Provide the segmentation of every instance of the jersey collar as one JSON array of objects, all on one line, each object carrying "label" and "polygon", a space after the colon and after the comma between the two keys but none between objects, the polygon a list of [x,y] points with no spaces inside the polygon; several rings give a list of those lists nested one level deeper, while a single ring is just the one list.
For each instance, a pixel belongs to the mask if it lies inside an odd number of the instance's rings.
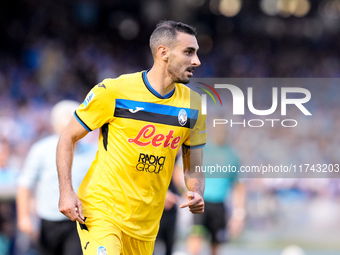
[{"label": "jersey collar", "polygon": [[147,78],[147,73],[150,69],[147,70],[142,73],[142,75],[143,81],[145,85],[150,92],[157,97],[161,99],[167,99],[171,97],[174,93],[175,92],[175,88],[169,93],[163,96],[160,94],[154,89],[152,87]]}]

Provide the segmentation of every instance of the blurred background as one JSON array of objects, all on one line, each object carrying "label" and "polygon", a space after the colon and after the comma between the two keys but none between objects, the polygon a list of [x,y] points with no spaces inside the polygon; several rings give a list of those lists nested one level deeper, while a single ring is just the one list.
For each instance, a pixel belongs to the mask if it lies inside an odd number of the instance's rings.
[{"label": "blurred background", "polygon": [[[21,237],[16,228],[15,203],[16,181],[31,144],[51,133],[49,118],[51,106],[63,99],[72,99],[82,102],[89,90],[105,78],[147,69],[152,66],[152,58],[148,46],[148,39],[159,20],[170,19],[187,23],[198,29],[199,55],[202,66],[195,71],[195,77],[266,78],[339,78],[340,71],[340,0],[165,0],[126,1],[118,0],[76,0],[72,1],[30,0],[1,0],[0,5],[0,200],[0,254],[6,254],[10,249],[15,254],[15,246],[28,247],[27,239]],[[220,254],[273,254],[292,255],[309,254],[313,255],[336,254],[340,253],[340,212],[339,201],[340,183],[338,179],[248,179],[242,181],[246,188],[246,215],[244,227],[241,234],[220,247]],[[328,117],[328,123],[299,131],[301,136],[298,142],[289,144],[296,152],[294,161],[309,159],[321,150],[330,151],[332,156],[322,158],[320,163],[339,163],[340,150],[335,144],[328,148],[327,139],[320,139],[319,134],[329,132],[333,134],[340,125],[337,109],[332,105],[317,114]],[[271,144],[275,142],[276,147],[271,147],[279,150],[287,134],[271,132],[261,132],[261,139],[250,139],[252,133],[245,128],[238,136],[226,139],[237,152],[241,162],[252,162],[249,158],[259,142]],[[187,254],[186,241],[192,220],[190,214],[179,210],[174,252]],[[336,83],[324,93],[324,102],[340,93]],[[204,244],[200,254],[209,254],[209,246]],[[34,249],[20,254],[36,254]],[[317,91],[324,92],[321,85]],[[162,248],[155,250],[161,254]]]}]

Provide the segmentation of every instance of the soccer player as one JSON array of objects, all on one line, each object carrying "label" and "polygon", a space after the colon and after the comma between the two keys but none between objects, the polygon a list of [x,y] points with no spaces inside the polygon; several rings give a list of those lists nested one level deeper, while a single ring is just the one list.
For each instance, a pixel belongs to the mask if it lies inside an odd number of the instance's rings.
[{"label": "soccer player", "polygon": [[[152,255],[160,220],[163,210],[166,193],[171,179],[175,158],[178,151],[182,145],[185,182],[188,189],[188,201],[179,207],[188,207],[193,214],[204,213],[204,202],[203,197],[205,181],[204,176],[192,176],[196,165],[202,165],[203,147],[206,142],[206,129],[205,116],[200,114],[201,104],[200,96],[184,85],[189,82],[194,70],[200,63],[197,53],[199,47],[195,35],[195,29],[183,23],[171,21],[165,21],[157,25],[150,38],[150,46],[154,61],[152,68],[146,71],[123,75],[115,79],[106,79],[91,90],[84,101],[77,109],[68,126],[60,137],[57,152],[57,166],[59,175],[60,193],[59,210],[72,220],[79,222],[78,230],[84,254],[106,254],[113,255],[126,254],[130,255],[135,254]],[[76,195],[71,186],[71,167],[75,143],[89,132],[99,128],[100,130],[98,153]]]}]

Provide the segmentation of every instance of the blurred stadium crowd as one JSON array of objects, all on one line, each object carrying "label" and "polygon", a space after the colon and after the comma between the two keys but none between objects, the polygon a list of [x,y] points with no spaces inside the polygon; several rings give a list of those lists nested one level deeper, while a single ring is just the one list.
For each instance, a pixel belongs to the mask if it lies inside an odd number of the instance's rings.
[{"label": "blurred stadium crowd", "polygon": [[[173,19],[189,23],[197,27],[202,66],[195,71],[195,77],[270,78],[338,78],[340,74],[340,4],[338,0],[308,1],[307,12],[296,16],[288,12],[290,6],[298,6],[299,0],[271,0],[277,4],[287,8],[274,11],[267,5],[271,1],[177,0],[160,1],[82,0],[71,1],[29,0],[5,0],[0,2],[0,157],[5,159],[0,160],[0,199],[5,200],[14,196],[8,187],[15,184],[15,179],[20,170],[29,148],[34,142],[50,133],[49,112],[52,105],[62,99],[74,99],[81,102],[90,88],[107,77],[116,77],[121,74],[138,71],[151,67],[152,59],[148,47],[148,38],[156,23],[163,19]],[[317,244],[336,250],[333,232],[339,235],[340,219],[335,216],[340,214],[339,200],[340,186],[338,179],[253,179],[245,180],[247,191],[247,225],[241,240],[250,243],[265,243],[270,237],[275,241],[285,239],[287,243],[295,239],[312,246]],[[296,129],[296,133],[268,128],[257,131],[247,128],[230,132],[229,141],[238,151],[242,162],[249,164],[262,161],[271,162],[268,158],[283,151],[287,152],[285,160],[300,162],[317,159],[322,163],[339,163],[340,119],[336,101],[340,91],[336,83],[326,89],[322,86],[315,88],[315,94],[324,95],[318,98],[320,109],[315,108],[315,118],[320,120],[318,125]],[[5,235],[14,230],[4,224],[9,219],[2,219],[1,230]],[[226,7],[236,5],[240,9],[225,11]]]}]

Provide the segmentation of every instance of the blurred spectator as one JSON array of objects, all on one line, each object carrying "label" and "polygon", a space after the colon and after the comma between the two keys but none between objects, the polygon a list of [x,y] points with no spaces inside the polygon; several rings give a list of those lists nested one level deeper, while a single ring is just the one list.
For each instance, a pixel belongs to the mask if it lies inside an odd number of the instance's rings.
[{"label": "blurred spectator", "polygon": [[11,167],[10,163],[10,159],[12,151],[11,146],[8,140],[4,138],[0,140],[0,190],[1,198],[4,199],[11,199],[15,197],[16,189],[16,184],[17,178],[19,173],[17,169]]},{"label": "blurred spectator", "polygon": [[18,173],[15,169],[10,166],[9,162],[11,154],[11,147],[9,142],[5,139],[0,139],[0,254],[8,255],[12,255],[14,250],[15,232],[15,203],[14,201],[16,188],[16,184]]},{"label": "blurred spectator", "polygon": [[[65,100],[56,104],[51,111],[51,122],[55,133],[36,142],[31,148],[26,159],[22,172],[19,178],[19,185],[17,195],[17,205],[18,229],[24,233],[33,240],[38,239],[39,246],[42,254],[55,255],[73,255],[82,254],[75,223],[71,221],[59,212],[58,205],[59,198],[57,169],[56,168],[56,149],[59,136],[68,123],[74,111],[79,104],[75,101]],[[95,150],[91,145],[83,143],[79,143],[75,149],[75,155],[73,163],[72,179],[75,191],[77,190],[91,163],[95,155]],[[42,222],[38,232],[34,219],[35,211],[32,211],[31,203],[34,198],[36,214]]]},{"label": "blurred spectator", "polygon": [[[210,173],[206,172],[206,181],[204,197],[205,205],[205,210],[204,214],[198,215],[194,215],[194,224],[191,235],[188,239],[188,246],[189,254],[194,255],[202,254],[201,251],[204,238],[208,238],[210,245],[212,255],[218,255],[218,251],[219,245],[225,242],[230,238],[234,238],[238,237],[242,230],[244,225],[245,213],[245,190],[243,185],[237,178],[237,173],[227,172],[229,173]],[[212,129],[209,129],[209,138],[204,149],[203,167],[216,167],[218,164],[220,167],[227,166],[233,167],[239,170],[239,158],[234,150],[230,146],[226,144],[226,127],[223,125],[218,125]]]}]

